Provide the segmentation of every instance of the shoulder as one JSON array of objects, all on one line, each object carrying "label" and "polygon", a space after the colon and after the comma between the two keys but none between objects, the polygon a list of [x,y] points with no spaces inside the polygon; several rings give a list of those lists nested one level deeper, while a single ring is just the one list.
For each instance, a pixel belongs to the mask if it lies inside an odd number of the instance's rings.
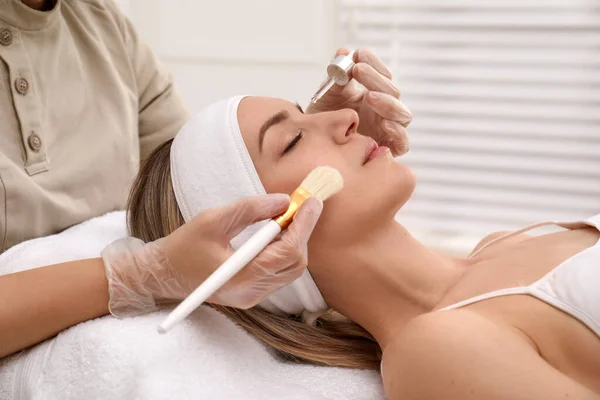
[{"label": "shoulder", "polygon": [[[85,51],[91,53],[96,52],[107,60],[123,74],[127,83],[131,79],[132,65],[139,56],[139,46],[142,41],[132,23],[115,0],[64,0],[62,13],[66,24],[70,26],[73,35],[85,36],[89,40],[82,41],[86,47]],[[145,60],[149,66],[153,64],[149,60]]]},{"label": "shoulder", "polygon": [[64,0],[63,7],[67,8],[71,14],[75,14],[78,18],[70,19],[79,23],[83,23],[96,29],[105,31],[108,33],[116,33],[121,37],[123,37],[126,20],[125,15],[115,0]]},{"label": "shoulder", "polygon": [[[503,357],[503,353],[509,347],[513,351],[532,351],[530,344],[513,331],[469,310],[454,310],[454,311],[430,313],[414,319],[405,327],[397,338],[385,348],[383,360],[384,384],[390,399],[403,398],[454,399],[469,391],[469,385],[476,379],[472,374],[469,380],[469,370],[473,368],[486,370],[486,364],[493,360]],[[457,396],[450,395],[454,392]]]},{"label": "shoulder", "polygon": [[[397,337],[385,349],[384,364],[388,361],[385,357],[388,354],[400,354],[407,356],[421,352],[427,347],[432,346],[436,349],[445,353],[454,350],[456,346],[447,347],[456,339],[460,339],[458,344],[465,343],[465,339],[480,333],[474,329],[492,330],[498,326],[481,315],[466,309],[457,309],[459,310],[433,312],[425,314],[413,319],[405,326]],[[397,365],[397,358],[393,357],[390,361]]]},{"label": "shoulder", "polygon": [[453,366],[457,363],[455,356],[465,344],[470,342],[475,333],[480,331],[482,325],[488,330],[486,321],[482,321],[478,315],[466,310],[456,310],[454,311],[429,313],[416,318],[407,324],[396,338],[384,349],[382,370],[384,371],[384,384],[388,393],[401,393],[408,398],[412,398],[413,390],[421,388],[432,382],[433,368],[439,373],[444,371],[449,360]]},{"label": "shoulder", "polygon": [[92,12],[101,13],[97,15],[105,14],[109,15],[113,17],[122,18],[124,14],[119,6],[115,0],[63,0],[66,5],[68,9],[73,10],[77,12]]}]

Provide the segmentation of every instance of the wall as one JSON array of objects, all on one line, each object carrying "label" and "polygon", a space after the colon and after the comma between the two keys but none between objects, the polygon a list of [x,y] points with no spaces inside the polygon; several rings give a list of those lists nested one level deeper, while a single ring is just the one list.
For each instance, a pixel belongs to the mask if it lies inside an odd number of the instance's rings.
[{"label": "wall", "polygon": [[255,0],[251,1],[237,0],[203,1],[193,0],[119,0],[119,4],[135,24],[139,32],[173,74],[177,85],[190,109],[195,111],[217,99],[244,93],[282,97],[305,106],[324,77],[325,66],[335,52],[333,18],[335,5],[334,1],[308,0],[299,1]]},{"label": "wall", "polygon": [[415,194],[397,218],[427,245],[462,255],[488,232],[513,229],[541,220],[582,218],[600,211],[600,106],[598,44],[600,40],[600,0],[501,0],[312,0],[295,1],[257,0],[194,1],[190,0],[117,0],[145,38],[172,72],[183,97],[192,111],[220,98],[245,93],[282,97],[305,105],[324,77],[324,68],[338,46],[373,48],[391,68],[406,104],[412,109],[414,118],[410,128],[411,152],[400,159],[415,169],[419,182]]}]

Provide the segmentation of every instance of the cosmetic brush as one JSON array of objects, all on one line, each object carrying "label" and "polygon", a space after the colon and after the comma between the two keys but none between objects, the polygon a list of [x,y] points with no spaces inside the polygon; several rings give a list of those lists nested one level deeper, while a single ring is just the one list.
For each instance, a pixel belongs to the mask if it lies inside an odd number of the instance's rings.
[{"label": "cosmetic brush", "polygon": [[323,202],[343,188],[343,179],[339,171],[331,167],[325,166],[320,166],[311,171],[296,190],[290,195],[290,204],[287,210],[279,216],[272,219],[241,246],[163,320],[157,329],[161,333],[165,333],[178,323],[184,319],[233,277],[237,273],[255,258],[279,233],[287,228],[303,203],[311,197],[316,197]]}]

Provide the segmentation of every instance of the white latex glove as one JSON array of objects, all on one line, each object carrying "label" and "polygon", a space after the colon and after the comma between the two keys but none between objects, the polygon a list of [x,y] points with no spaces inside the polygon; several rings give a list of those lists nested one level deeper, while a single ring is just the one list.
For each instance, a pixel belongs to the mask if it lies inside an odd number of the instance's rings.
[{"label": "white latex glove", "polygon": [[[116,241],[103,250],[102,255],[109,284],[109,311],[118,317],[139,315],[156,309],[157,304],[180,300],[188,295],[234,252],[229,241],[252,223],[274,217],[285,211],[289,204],[289,195],[274,194],[243,199],[227,206],[204,211],[193,219],[164,238],[145,244],[139,239],[127,238]],[[213,303],[246,309],[254,306],[267,296],[301,276],[307,265],[307,242],[322,211],[322,204],[319,200],[312,198],[306,201],[287,230],[268,246],[249,264],[237,274],[207,301]]]},{"label": "white latex glove", "polygon": [[[337,110],[345,108],[353,108],[359,115],[359,121],[358,133],[372,137],[378,144],[388,146],[395,157],[407,152],[409,148],[407,128],[412,120],[412,115],[410,111],[400,100],[400,90],[392,81],[392,76],[391,72],[381,59],[368,49],[357,49],[353,55],[354,65],[351,71],[351,75],[354,79],[345,86],[334,85],[316,104],[311,104],[306,111],[312,113]],[[335,57],[349,54],[349,50],[342,48],[337,50]]]}]

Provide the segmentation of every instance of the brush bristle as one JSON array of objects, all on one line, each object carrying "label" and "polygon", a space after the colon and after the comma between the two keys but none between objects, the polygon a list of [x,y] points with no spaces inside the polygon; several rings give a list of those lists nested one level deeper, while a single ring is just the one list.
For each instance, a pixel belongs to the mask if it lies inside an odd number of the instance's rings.
[{"label": "brush bristle", "polygon": [[311,171],[307,177],[303,181],[300,186],[310,193],[312,196],[324,201],[338,192],[343,188],[343,178],[339,171],[329,166],[320,166]]}]

